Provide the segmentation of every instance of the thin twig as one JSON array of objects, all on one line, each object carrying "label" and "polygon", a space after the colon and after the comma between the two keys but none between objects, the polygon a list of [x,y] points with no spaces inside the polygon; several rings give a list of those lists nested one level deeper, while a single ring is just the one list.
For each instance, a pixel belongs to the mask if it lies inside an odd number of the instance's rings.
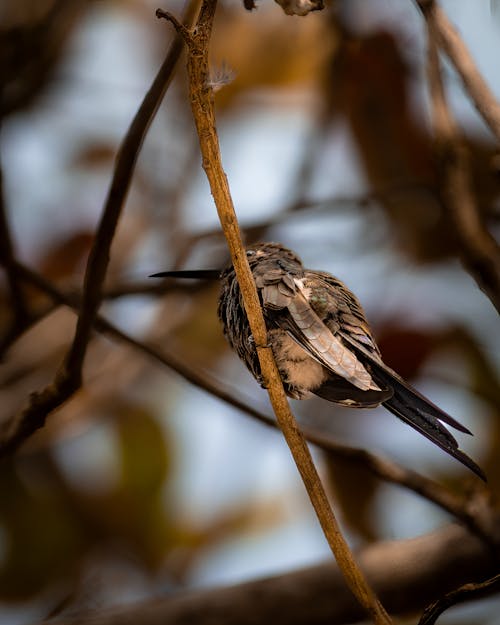
[{"label": "thin twig", "polygon": [[[52,383],[42,390],[31,395],[27,407],[3,424],[0,434],[0,457],[12,452],[34,432],[44,425],[48,414],[59,407],[73,395],[82,384],[82,367],[97,312],[102,299],[102,288],[108,264],[111,245],[130,184],[137,158],[147,131],[172,78],[174,70],[183,48],[181,37],[175,37],[164,61],[132,122],[119,150],[112,179],[86,269],[80,312],[74,337],[72,344]],[[186,19],[191,20],[197,5],[197,0],[193,0],[188,9]]]},{"label": "thin twig", "polygon": [[188,50],[187,64],[190,88],[190,101],[199,138],[204,170],[207,176],[239,284],[251,331],[254,338],[262,373],[272,406],[317,515],[326,538],[349,587],[360,603],[377,624],[389,624],[391,620],[376,597],[359,568],[341,532],[318,475],[306,443],[290,410],[271,348],[268,344],[267,333],[256,288],[246,255],[226,176],[222,166],[213,105],[213,93],[209,85],[208,50],[217,0],[203,0],[195,30],[187,33],[170,14],[161,11],[156,15],[170,20],[184,37]]},{"label": "thin twig", "polygon": [[[143,282],[119,283],[104,290],[102,296],[104,300],[112,300],[124,297],[145,296],[160,296],[175,293],[199,293],[212,287],[209,282],[202,281],[183,284],[165,280],[152,283],[151,281]],[[0,360],[11,346],[26,332],[48,315],[54,311],[54,303],[30,312],[30,318],[22,324],[9,329],[0,340]],[[81,295],[74,290],[60,294],[67,297],[66,301],[81,302]],[[15,262],[16,269],[23,266]]]},{"label": "thin twig", "polygon": [[455,590],[448,593],[431,604],[425,609],[419,621],[418,625],[434,625],[438,617],[449,608],[461,603],[490,596],[500,591],[500,574],[480,583],[472,583],[466,584]]},{"label": "thin twig", "polygon": [[482,223],[477,204],[473,193],[468,149],[447,105],[441,74],[437,45],[439,37],[434,16],[438,7],[432,2],[425,10],[428,38],[428,76],[432,108],[432,114],[444,194],[444,203],[449,212],[451,223],[458,239],[461,259],[465,267],[500,313],[500,248],[495,239]]},{"label": "thin twig", "polygon": [[472,99],[477,109],[500,143],[500,106],[491,90],[482,76],[461,36],[450,22],[444,12],[434,0],[417,0],[417,3],[428,21],[431,21],[437,43],[446,54],[455,67],[463,82],[465,89]]}]

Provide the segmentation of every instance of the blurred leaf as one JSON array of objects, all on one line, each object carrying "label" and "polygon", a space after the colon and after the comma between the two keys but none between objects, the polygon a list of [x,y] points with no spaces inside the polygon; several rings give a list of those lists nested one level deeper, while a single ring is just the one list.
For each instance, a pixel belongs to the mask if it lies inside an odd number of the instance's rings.
[{"label": "blurred leaf", "polygon": [[[355,37],[347,34],[332,59],[329,93],[333,114],[345,116],[349,124],[364,168],[374,193],[392,228],[400,252],[419,261],[435,261],[456,253],[456,243],[441,201],[440,183],[434,155],[432,138],[417,113],[413,72],[407,63],[399,42],[391,32],[381,31]],[[473,136],[469,141],[473,179],[481,211],[486,215],[492,215],[500,192],[500,185],[492,164],[497,149],[495,145]]]},{"label": "blurred leaf", "polygon": [[91,494],[73,487],[50,458],[46,451],[5,466],[0,474],[0,526],[5,534],[6,556],[0,569],[0,594],[5,600],[33,596],[52,583],[63,580],[67,581],[79,570],[81,557],[99,545],[126,545],[142,563],[150,567],[158,566],[165,556],[166,549],[173,540],[163,502],[162,489],[169,470],[169,463],[165,435],[153,417],[143,409],[117,404],[114,409],[118,416],[116,424],[119,437],[122,472],[120,481],[116,488],[103,494]]},{"label": "blurred leaf", "polygon": [[[74,572],[75,564],[82,552],[84,541],[79,521],[73,514],[71,507],[53,480],[42,455],[17,463],[11,460],[3,464],[0,474],[0,525],[4,534],[6,554],[0,567],[0,597],[5,600],[19,599],[32,596],[55,581],[71,577]],[[19,471],[20,467],[24,469],[24,475],[22,480]]]},{"label": "blurred leaf", "polygon": [[384,362],[396,371],[404,378],[410,380],[418,376],[421,368],[425,362],[432,354],[436,347],[436,337],[434,333],[427,330],[403,327],[393,320],[384,323],[377,335],[377,342],[383,356]]},{"label": "blurred leaf", "polygon": [[353,532],[367,541],[372,542],[378,537],[373,521],[373,504],[381,481],[370,472],[357,463],[344,458],[326,454],[325,458],[328,469],[328,478],[334,492],[334,498],[340,506],[342,521],[346,523]]},{"label": "blurred leaf", "polygon": [[96,167],[109,166],[113,161],[116,156],[116,145],[107,143],[96,141],[90,144],[82,146],[75,155],[73,161],[73,165],[77,167]]},{"label": "blurred leaf", "polygon": [[116,487],[104,494],[89,495],[82,492],[79,497],[79,504],[81,511],[87,519],[103,537],[122,542],[132,548],[138,558],[148,567],[156,567],[162,560],[171,540],[170,527],[163,500],[163,488],[168,477],[171,464],[167,437],[152,413],[143,406],[125,403],[121,398],[117,397],[114,404],[107,407],[116,415],[114,420],[119,442],[119,460],[121,471],[119,482]]},{"label": "blurred leaf", "polygon": [[[277,12],[267,11],[265,19],[259,19],[258,12],[250,13],[242,10],[241,6],[230,6],[221,4],[217,16],[212,44],[212,58],[215,66],[225,61],[236,73],[235,80],[219,92],[216,97],[218,108],[222,109],[246,92],[264,87],[280,87],[301,84],[308,84],[317,79],[319,69],[337,42],[337,34],[331,23],[324,19],[291,20],[285,18]],[[323,41],[321,46],[316,45],[318,40]]]},{"label": "blurred leaf", "polygon": [[41,273],[46,277],[52,280],[57,281],[73,276],[76,271],[83,270],[85,262],[93,240],[93,233],[89,231],[78,231],[73,233],[67,238],[55,243],[45,254],[40,260],[39,264]]},{"label": "blurred leaf", "polygon": [[217,300],[219,288],[219,284],[214,284],[213,288],[207,289],[195,294],[190,304],[188,313],[183,316],[175,330],[175,343],[180,352],[187,361],[195,363],[197,367],[207,368],[213,365],[222,353],[227,353],[227,344],[224,338],[221,325],[217,316]]}]

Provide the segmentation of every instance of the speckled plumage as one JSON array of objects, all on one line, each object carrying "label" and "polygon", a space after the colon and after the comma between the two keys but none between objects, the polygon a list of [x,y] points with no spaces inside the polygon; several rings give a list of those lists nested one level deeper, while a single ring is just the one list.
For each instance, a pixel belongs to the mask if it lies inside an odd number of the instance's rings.
[{"label": "speckled plumage", "polygon": [[[305,399],[315,394],[329,401],[353,407],[371,408],[382,404],[390,411],[470,469],[484,480],[483,471],[458,447],[458,443],[441,421],[465,433],[470,433],[466,428],[419,393],[383,362],[360,303],[354,295],[340,280],[325,272],[306,269],[297,255],[279,243],[260,243],[247,248],[247,258],[255,280],[268,332],[268,338],[287,394],[294,399]],[[219,272],[205,272],[205,276],[218,275],[221,285],[218,312],[227,340],[260,384],[262,379],[256,348],[244,310],[239,286],[232,265]],[[183,272],[166,272],[158,275],[182,277]],[[201,277],[201,272],[186,272],[183,277]]]},{"label": "speckled plumage", "polygon": [[[339,391],[345,380],[349,381],[347,397],[342,392],[326,399],[363,407],[377,405],[390,394],[375,384],[369,373],[348,347],[337,336],[341,329],[352,333],[379,359],[380,355],[358,300],[334,277],[326,273],[304,269],[300,260],[294,253],[279,244],[269,243],[250,247],[247,255],[257,286],[269,335],[269,340],[288,395],[296,399],[303,399],[315,394]],[[218,313],[223,325],[225,336],[257,380],[261,382],[260,368],[253,340],[243,307],[238,283],[232,265],[222,272]]]}]

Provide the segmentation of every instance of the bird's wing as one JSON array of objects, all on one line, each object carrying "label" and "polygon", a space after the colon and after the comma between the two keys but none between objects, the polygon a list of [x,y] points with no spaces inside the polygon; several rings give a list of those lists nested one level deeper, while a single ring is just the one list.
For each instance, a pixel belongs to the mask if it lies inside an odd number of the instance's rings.
[{"label": "bird's wing", "polygon": [[377,383],[393,387],[395,392],[405,404],[410,402],[420,411],[436,418],[464,433],[471,434],[469,430],[426,398],[384,363],[367,322],[362,308],[356,297],[334,277],[321,272],[316,272],[316,274],[330,292],[329,302],[333,302],[327,312],[325,321],[327,325],[336,324],[336,330],[338,335],[356,354],[363,364],[368,366]]},{"label": "bird's wing", "polygon": [[[300,278],[295,278],[289,274],[276,270],[276,275],[271,275],[269,270],[264,277],[256,281],[260,291],[264,307],[268,312],[268,318],[276,325],[287,331],[294,340],[317,361],[334,374],[340,376],[359,389],[381,391],[380,387],[376,384],[368,372],[352,351],[340,340],[331,331],[312,308],[307,298],[307,290]],[[280,311],[274,316],[271,311]]]},{"label": "bird's wing", "polygon": [[381,390],[379,386],[375,383],[370,374],[352,351],[330,331],[313,309],[302,292],[298,291],[296,295],[289,303],[287,307],[293,322],[290,326],[289,331],[295,340],[313,357],[329,370],[343,378],[361,390]]},{"label": "bird's wing", "polygon": [[[378,386],[385,389],[392,389],[392,394],[383,400],[383,405],[392,413],[470,469],[480,477],[485,480],[484,472],[465,453],[459,450],[457,441],[441,422],[445,423],[464,433],[471,434],[469,430],[421,394],[384,363],[358,300],[344,285],[331,275],[321,272],[313,272],[310,283],[320,282],[330,295],[326,299],[329,306],[320,313],[326,325],[336,331],[336,335],[342,342],[357,358],[370,373],[371,377]],[[305,275],[307,285],[308,271]]]},{"label": "bird's wing", "polygon": [[[346,332],[376,357],[381,358],[379,349],[374,339],[363,309],[358,299],[341,281],[326,272],[305,270],[305,285],[313,290],[311,301],[312,306],[317,312],[327,327],[335,334],[342,330]],[[316,294],[324,291],[328,296],[322,298]],[[317,285],[315,290],[313,285]]]}]

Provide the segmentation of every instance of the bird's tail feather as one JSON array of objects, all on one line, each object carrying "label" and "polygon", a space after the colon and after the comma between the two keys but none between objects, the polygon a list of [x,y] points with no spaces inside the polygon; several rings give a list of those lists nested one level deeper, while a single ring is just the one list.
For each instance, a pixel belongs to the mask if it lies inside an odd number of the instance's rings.
[{"label": "bird's tail feather", "polygon": [[389,382],[391,387],[393,387],[396,395],[398,395],[403,402],[408,402],[417,412],[431,416],[451,426],[461,432],[471,435],[473,434],[459,422],[437,406],[431,401],[420,393],[397,374],[384,365],[383,367],[375,365],[377,372],[376,377],[380,376],[386,383]]},{"label": "bird's tail feather", "polygon": [[464,433],[471,434],[469,430],[434,404],[401,378],[398,374],[388,367],[378,358],[372,354],[364,347],[350,337],[344,335],[344,339],[350,344],[363,362],[369,365],[373,380],[382,387],[392,388],[394,392],[392,397],[382,403],[391,412],[471,470],[482,480],[486,481],[485,474],[476,463],[458,448],[458,443],[454,437],[441,422],[445,423]]},{"label": "bird's tail feather", "polygon": [[458,448],[458,443],[449,431],[434,417],[411,405],[407,401],[403,401],[399,393],[395,392],[394,396],[382,404],[389,410],[389,411],[416,430],[457,460],[467,467],[483,480],[486,481],[486,476],[479,466],[468,456]]},{"label": "bird's tail feather", "polygon": [[473,435],[468,429],[425,397],[409,384],[394,371],[382,362],[382,360],[371,353],[362,345],[344,333],[342,333],[343,338],[352,346],[360,359],[365,363],[369,363],[372,374],[376,382],[380,382],[385,386],[394,389],[394,394],[399,396],[403,402],[408,402],[418,411],[438,419],[460,431],[467,434]]}]

